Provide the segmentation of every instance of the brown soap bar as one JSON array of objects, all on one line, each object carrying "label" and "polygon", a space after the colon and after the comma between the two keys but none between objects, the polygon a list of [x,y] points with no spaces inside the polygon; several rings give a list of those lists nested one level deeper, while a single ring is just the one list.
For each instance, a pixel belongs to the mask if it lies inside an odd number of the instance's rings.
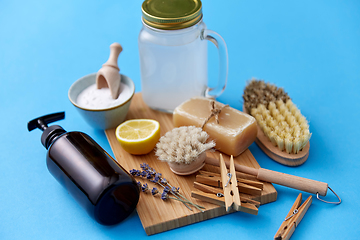
[{"label": "brown soap bar", "polygon": [[[247,114],[226,105],[218,116],[219,120],[219,125],[216,121],[215,117],[212,117],[205,125],[203,129],[205,131],[209,134],[211,140],[214,140],[216,144],[215,148],[223,153],[236,156],[240,154],[250,146],[254,141],[257,135],[257,124],[255,118]],[[197,97],[188,100],[180,105],[174,110],[173,117],[173,122],[175,127],[195,125],[193,126],[201,127],[206,120],[211,114],[212,105],[211,104],[212,99]],[[215,109],[223,108],[224,104],[215,101]]]}]

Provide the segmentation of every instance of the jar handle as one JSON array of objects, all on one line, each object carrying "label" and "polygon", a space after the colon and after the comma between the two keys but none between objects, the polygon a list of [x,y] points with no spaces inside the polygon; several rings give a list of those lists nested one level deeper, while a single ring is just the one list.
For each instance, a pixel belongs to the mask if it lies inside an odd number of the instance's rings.
[{"label": "jar handle", "polygon": [[209,87],[206,89],[205,96],[208,97],[215,98],[221,95],[225,89],[227,83],[228,73],[228,53],[226,44],[223,38],[217,33],[211,30],[205,29],[204,28],[201,32],[201,39],[204,40],[204,39],[208,40],[214,44],[217,47],[219,55],[219,76],[217,85],[214,89]]}]

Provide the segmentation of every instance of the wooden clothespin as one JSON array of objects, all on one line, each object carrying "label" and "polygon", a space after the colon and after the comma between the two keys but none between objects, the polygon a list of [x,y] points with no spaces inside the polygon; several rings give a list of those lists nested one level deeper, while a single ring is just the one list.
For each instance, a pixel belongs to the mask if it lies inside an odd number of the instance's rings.
[{"label": "wooden clothespin", "polygon": [[223,158],[221,153],[220,155],[220,168],[223,191],[224,191],[225,202],[225,206],[227,213],[231,210],[240,211],[241,205],[240,197],[238,188],[234,163],[233,157],[231,154],[230,161],[229,173],[227,170],[224,159]]},{"label": "wooden clothespin", "polygon": [[[263,189],[263,183],[259,181],[250,180],[241,178],[240,179],[238,173],[236,173],[238,189],[239,189],[241,202],[242,202],[242,198],[241,193],[248,194],[254,197],[260,197]],[[194,182],[194,187],[198,183],[200,183],[219,188],[223,189],[222,188],[222,182],[220,173],[215,173],[202,170],[200,170],[198,175],[196,175],[196,182]]]},{"label": "wooden clothespin", "polygon": [[232,210],[245,212],[250,214],[257,215],[260,204],[261,203],[255,200],[259,200],[263,189],[263,183],[257,181],[246,179],[250,176],[244,176],[244,174],[235,172],[235,164],[232,156],[231,155],[232,168],[229,164],[230,170],[229,174],[226,167],[225,162],[221,154],[220,155],[220,160],[217,160],[221,169],[211,169],[213,172],[201,170],[199,175],[197,175],[194,184],[195,189],[191,192],[191,196],[200,200],[212,203],[220,206],[224,206],[227,211],[228,212]]},{"label": "wooden clothespin", "polygon": [[302,194],[300,193],[297,198],[282,224],[274,237],[275,240],[285,240],[283,239],[289,240],[296,228],[299,224],[312,202],[312,196],[310,195],[304,203],[300,206],[300,205],[302,201]]},{"label": "wooden clothespin", "polygon": [[[205,201],[221,206],[225,207],[225,201],[223,191],[218,188],[214,187],[198,182],[194,182],[194,186],[196,190],[192,190],[192,197]],[[242,197],[240,193],[241,207],[241,211],[247,210],[246,211],[246,212],[252,214],[257,215],[258,211],[258,207],[260,206],[260,202],[259,202],[248,197],[252,197],[249,195],[243,195]]]}]

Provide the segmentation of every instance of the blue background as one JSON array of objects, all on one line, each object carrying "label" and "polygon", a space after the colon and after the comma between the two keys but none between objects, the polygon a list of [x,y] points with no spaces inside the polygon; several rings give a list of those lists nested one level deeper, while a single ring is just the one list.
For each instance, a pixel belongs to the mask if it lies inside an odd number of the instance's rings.
[{"label": "blue background", "polygon": [[[279,195],[277,201],[260,207],[258,216],[236,213],[147,237],[136,212],[119,225],[109,227],[101,226],[88,216],[47,171],[45,163],[45,151],[40,142],[40,131],[28,132],[26,126],[29,120],[45,114],[61,111],[66,111],[66,119],[58,123],[69,131],[78,130],[87,133],[112,155],[111,149],[104,133],[93,129],[87,125],[67,98],[68,89],[76,79],[98,70],[108,57],[108,46],[115,41],[121,43],[124,49],[119,58],[120,71],[134,80],[137,92],[141,91],[139,59],[137,37],[141,27],[141,0],[95,1],[20,1],[0,0],[0,104],[1,108],[0,127],[0,239],[142,239],[213,239],[217,238],[272,239],[300,191],[275,185]],[[225,1],[203,0],[204,20],[209,28],[221,34],[227,43],[229,54],[229,75],[227,88],[218,100],[238,109],[242,110],[242,93],[247,80],[253,77],[260,78],[284,88],[309,121],[312,134],[309,160],[300,167],[286,167],[271,160],[254,144],[249,148],[260,165],[265,168],[326,182],[342,197],[343,203],[337,206],[323,203],[315,199],[304,218],[291,239],[357,239],[360,233],[359,188],[359,138],[360,42],[360,2],[324,0],[314,1]],[[214,48],[210,46],[210,76],[216,75],[217,59]],[[328,193],[327,200],[336,201],[335,197]]]}]

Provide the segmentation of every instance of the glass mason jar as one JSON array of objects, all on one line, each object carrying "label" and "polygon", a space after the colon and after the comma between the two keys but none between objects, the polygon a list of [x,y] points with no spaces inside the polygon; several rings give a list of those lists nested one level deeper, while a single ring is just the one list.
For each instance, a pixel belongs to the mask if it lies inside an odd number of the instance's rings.
[{"label": "glass mason jar", "polygon": [[[178,105],[192,97],[201,96],[216,98],[223,92],[226,86],[228,70],[228,59],[226,43],[220,35],[213,31],[207,29],[205,24],[202,20],[202,5],[200,0],[171,0],[167,1],[159,0],[145,0],[142,5],[142,20],[143,26],[140,32],[138,40],[140,59],[142,95],[144,101],[150,108],[171,113]],[[207,40],[211,41],[218,48],[219,56],[219,79],[216,88],[208,88],[207,51]]]}]

